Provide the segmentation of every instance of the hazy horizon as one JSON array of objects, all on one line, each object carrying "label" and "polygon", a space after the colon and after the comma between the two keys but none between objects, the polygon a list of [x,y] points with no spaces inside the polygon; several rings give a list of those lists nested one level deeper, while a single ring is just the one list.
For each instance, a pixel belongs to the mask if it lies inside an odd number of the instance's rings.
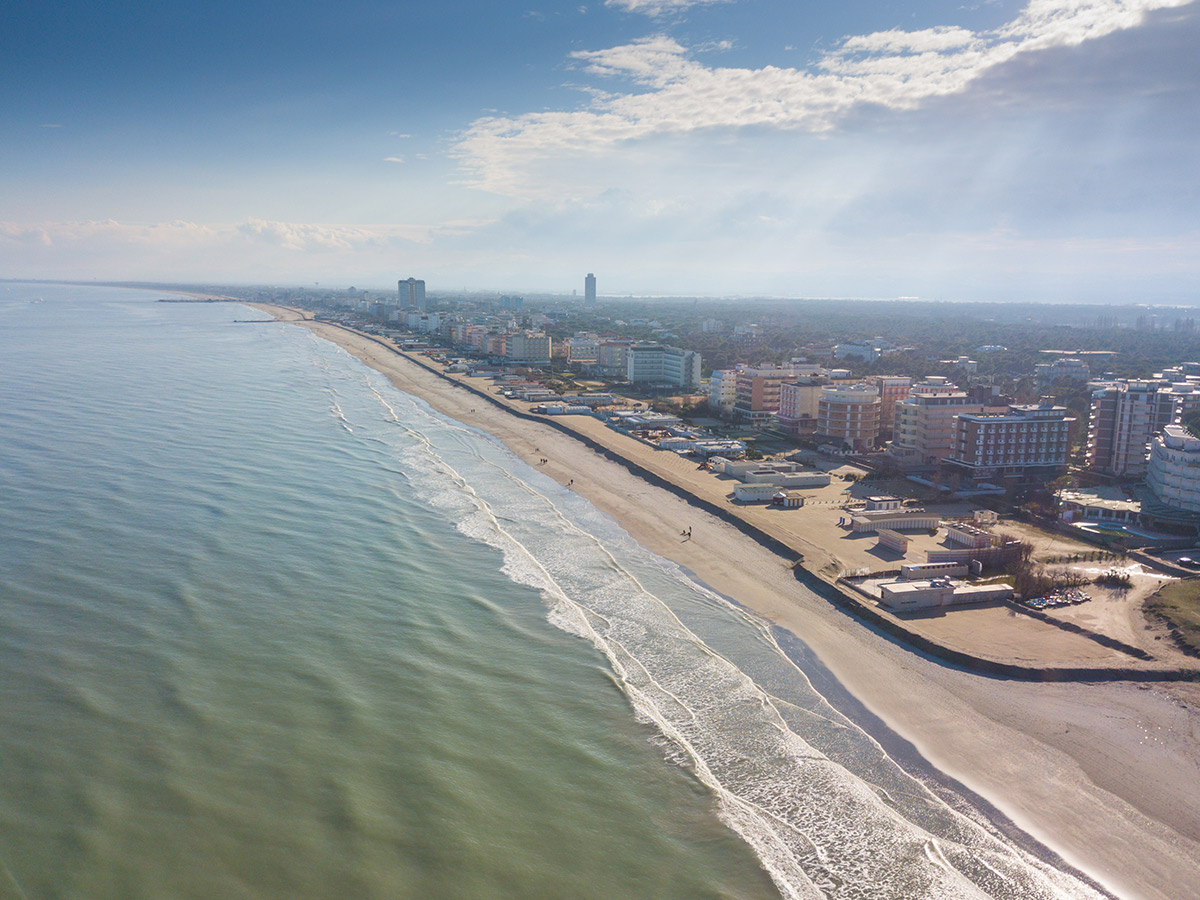
[{"label": "hazy horizon", "polygon": [[194,283],[386,286],[412,274],[436,290],[581,291],[584,272],[597,272],[601,295],[1071,302],[1189,305],[1196,302],[1200,257],[1196,166],[1199,12],[1194,0],[985,0],[972,6],[932,0],[902,8],[853,2],[830,7],[768,0],[611,0],[572,6],[449,2],[430,7],[354,1],[334,9],[303,0],[282,17],[271,7],[213,4],[199,10],[128,3],[55,7],[19,0],[7,11],[0,66],[11,89],[0,102],[8,127],[0,140],[5,211],[0,216],[0,275],[7,278]]}]

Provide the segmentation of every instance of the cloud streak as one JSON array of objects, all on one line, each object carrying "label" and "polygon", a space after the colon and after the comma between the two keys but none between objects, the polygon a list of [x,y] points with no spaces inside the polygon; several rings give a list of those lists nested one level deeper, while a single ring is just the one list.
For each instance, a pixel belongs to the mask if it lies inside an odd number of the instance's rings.
[{"label": "cloud streak", "polygon": [[[572,53],[572,59],[587,73],[606,80],[623,80],[631,86],[622,92],[595,92],[585,108],[480,118],[463,131],[453,150],[468,174],[469,184],[499,194],[534,198],[558,189],[535,176],[540,162],[548,159],[594,157],[633,142],[655,137],[755,127],[827,133],[855,111],[869,107],[909,111],[932,99],[961,93],[984,74],[1022,55],[1053,48],[1071,47],[1142,24],[1148,12],[1187,5],[1193,0],[1032,0],[1015,19],[995,31],[975,32],[955,26],[911,31],[894,30],[849,37],[807,69],[766,66],[754,69],[710,67],[696,60],[685,46],[663,34],[607,49]],[[673,0],[609,0],[609,4],[631,9],[672,4]]]},{"label": "cloud streak", "polygon": [[733,2],[733,0],[605,0],[604,6],[621,10],[625,12],[645,15],[654,18],[660,18],[681,13],[693,7],[712,5],[720,3]]},{"label": "cloud streak", "polygon": [[429,226],[381,225],[376,226],[293,223],[251,218],[237,224],[207,225],[182,220],[147,224],[123,223],[112,219],[28,224],[0,221],[0,268],[40,277],[102,273],[112,277],[126,277],[130,270],[162,277],[199,277],[206,271],[231,271],[231,266],[266,275],[323,272],[330,268],[352,272],[364,258],[385,262],[423,251],[441,239],[462,237],[490,224],[487,220],[450,221]]}]

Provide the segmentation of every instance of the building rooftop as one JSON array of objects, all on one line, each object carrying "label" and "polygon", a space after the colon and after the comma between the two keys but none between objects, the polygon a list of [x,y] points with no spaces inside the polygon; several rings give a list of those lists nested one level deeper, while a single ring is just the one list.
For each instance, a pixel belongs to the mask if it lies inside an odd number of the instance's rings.
[{"label": "building rooftop", "polygon": [[1066,504],[1073,504],[1080,507],[1106,509],[1115,511],[1138,512],[1141,508],[1141,500],[1132,499],[1126,499],[1118,489],[1099,487],[1094,489],[1082,490],[1066,490],[1059,492],[1057,496],[1060,502]]}]

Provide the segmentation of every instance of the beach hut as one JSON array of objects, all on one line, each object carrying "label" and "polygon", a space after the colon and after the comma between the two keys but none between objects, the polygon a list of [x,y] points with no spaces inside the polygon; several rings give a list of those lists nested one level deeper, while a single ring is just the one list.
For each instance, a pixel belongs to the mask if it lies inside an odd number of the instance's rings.
[{"label": "beach hut", "polygon": [[772,497],[772,503],[786,509],[802,508],[804,504],[804,497],[799,494],[795,494],[785,491],[779,491]]}]

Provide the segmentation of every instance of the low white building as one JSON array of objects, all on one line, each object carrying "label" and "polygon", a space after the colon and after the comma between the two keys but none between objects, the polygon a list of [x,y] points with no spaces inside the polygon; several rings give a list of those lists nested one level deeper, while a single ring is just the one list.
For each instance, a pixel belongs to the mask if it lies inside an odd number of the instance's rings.
[{"label": "low white building", "polygon": [[714,464],[715,470],[746,483],[761,483],[791,488],[816,488],[828,486],[831,482],[831,476],[827,473],[807,469],[795,462],[766,460],[739,460],[725,459]]},{"label": "low white building", "polygon": [[751,483],[749,484],[739,484],[734,487],[734,499],[743,502],[770,502],[779,492],[779,486],[767,483]]},{"label": "low white building", "polygon": [[872,512],[877,511],[900,510],[902,506],[902,500],[898,497],[887,495],[874,495],[866,498],[866,502],[865,509]]},{"label": "low white building", "polygon": [[739,440],[712,438],[697,440],[694,445],[692,451],[707,458],[711,457],[732,458],[740,457],[745,454],[747,447],[745,443]]},{"label": "low white building", "polygon": [[966,523],[955,523],[946,526],[947,540],[951,543],[970,548],[978,548],[991,546],[993,534],[989,531]]},{"label": "low white building", "polygon": [[403,310],[396,318],[401,318],[406,328],[417,333],[433,333],[438,330],[440,323],[439,315],[435,312],[423,312],[411,310]]},{"label": "low white building", "polygon": [[1115,486],[1060,491],[1057,495],[1060,520],[1068,523],[1097,521],[1102,522],[1137,523],[1141,521],[1142,501],[1137,499],[1127,499],[1120,488]]},{"label": "low white building", "polygon": [[833,353],[833,357],[840,360],[849,359],[860,359],[865,362],[869,362],[878,358],[882,353],[882,349],[878,344],[858,342],[860,343],[846,343],[835,345]]},{"label": "low white building", "polygon": [[971,585],[954,581],[946,576],[926,581],[902,581],[880,585],[882,605],[897,611],[934,608],[1010,599],[1013,593],[1012,588],[1006,584]]},{"label": "low white building", "polygon": [[936,529],[940,524],[940,516],[919,508],[913,509],[879,510],[864,510],[852,514],[849,519],[849,525],[854,532],[872,532],[882,529],[886,529],[895,531]]},{"label": "low white building", "polygon": [[901,578],[905,580],[929,580],[940,576],[959,577],[967,575],[968,568],[966,563],[951,561],[936,563],[910,563],[901,565]]}]

